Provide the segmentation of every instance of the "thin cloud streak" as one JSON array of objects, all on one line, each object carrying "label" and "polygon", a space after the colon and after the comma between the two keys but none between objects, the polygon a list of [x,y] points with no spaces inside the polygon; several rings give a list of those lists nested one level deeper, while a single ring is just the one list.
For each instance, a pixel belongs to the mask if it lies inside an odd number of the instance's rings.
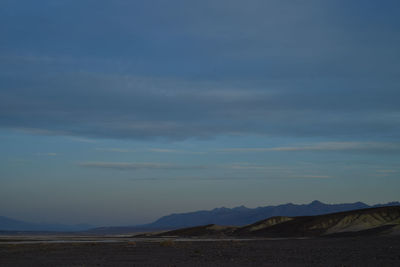
[{"label": "thin cloud streak", "polygon": [[182,154],[204,154],[208,152],[193,151],[179,150],[171,149],[153,148],[152,149],[148,149],[149,152],[160,153],[165,153]]},{"label": "thin cloud streak", "polygon": [[262,165],[246,163],[219,164],[199,165],[192,165],[176,164],[153,162],[102,162],[91,161],[87,162],[82,162],[77,165],[82,167],[97,168],[111,169],[126,170],[142,170],[140,169],[149,170],[191,170],[212,169],[216,170],[220,169],[229,170],[245,170],[245,171],[249,170],[278,171],[284,170],[287,168],[276,166]]},{"label": "thin cloud streak", "polygon": [[299,152],[303,151],[328,152],[354,152],[377,153],[400,153],[400,143],[378,142],[324,142],[320,143],[306,145],[291,146],[279,147],[271,147],[267,148],[263,147],[253,148],[231,148],[221,149],[217,152],[233,153],[237,152],[238,153],[266,152]]},{"label": "thin cloud streak", "polygon": [[51,152],[45,153],[40,152],[35,154],[38,156],[49,156],[54,157],[58,155],[58,153]]},{"label": "thin cloud streak", "polygon": [[142,152],[162,153],[169,154],[204,154],[207,152],[189,151],[184,150],[168,149],[159,148],[141,149],[134,149],[116,148],[97,148],[94,150],[104,152],[127,153]]},{"label": "thin cloud streak", "polygon": [[289,176],[289,178],[305,178],[318,179],[322,179],[331,178],[331,176],[325,175],[292,175],[294,176]]},{"label": "thin cloud streak", "polygon": [[125,149],[121,148],[96,148],[96,151],[107,152],[125,153],[136,152],[136,150]]},{"label": "thin cloud streak", "polygon": [[90,139],[81,137],[69,137],[69,139],[76,142],[89,143],[97,143],[97,140]]},{"label": "thin cloud streak", "polygon": [[200,169],[204,169],[208,167],[201,165],[182,165],[165,163],[147,162],[83,162],[78,164],[78,165],[82,167],[97,168],[111,169],[120,170],[183,170]]},{"label": "thin cloud streak", "polygon": [[377,170],[378,173],[390,174],[394,174],[400,171],[396,170],[388,169],[383,169],[385,170]]},{"label": "thin cloud streak", "polygon": [[275,166],[265,165],[255,164],[244,162],[242,163],[235,163],[224,165],[219,165],[220,168],[230,169],[239,170],[269,170],[273,171],[286,169],[283,167],[279,166]]}]

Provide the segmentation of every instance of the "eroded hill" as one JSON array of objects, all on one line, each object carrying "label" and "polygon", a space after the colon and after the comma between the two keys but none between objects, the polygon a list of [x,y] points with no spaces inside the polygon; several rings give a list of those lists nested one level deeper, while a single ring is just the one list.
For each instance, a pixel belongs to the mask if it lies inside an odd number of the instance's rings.
[{"label": "eroded hill", "polygon": [[389,207],[381,207],[343,212],[314,216],[287,217],[283,216],[272,217],[243,227],[223,226],[213,225],[215,224],[180,229],[159,234],[153,236],[203,237],[300,237],[309,237],[333,235],[341,235],[345,234],[350,235],[383,234],[400,234],[400,206],[393,206]]}]

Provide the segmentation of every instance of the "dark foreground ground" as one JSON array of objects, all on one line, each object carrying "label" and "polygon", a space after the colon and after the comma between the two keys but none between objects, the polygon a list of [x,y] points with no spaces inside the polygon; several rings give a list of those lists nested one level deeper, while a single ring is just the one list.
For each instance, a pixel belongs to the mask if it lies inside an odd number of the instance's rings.
[{"label": "dark foreground ground", "polygon": [[400,266],[400,236],[395,237],[330,238],[320,239],[229,241],[148,241],[104,243],[91,242],[85,243],[49,243],[27,244],[0,244],[0,266]]}]

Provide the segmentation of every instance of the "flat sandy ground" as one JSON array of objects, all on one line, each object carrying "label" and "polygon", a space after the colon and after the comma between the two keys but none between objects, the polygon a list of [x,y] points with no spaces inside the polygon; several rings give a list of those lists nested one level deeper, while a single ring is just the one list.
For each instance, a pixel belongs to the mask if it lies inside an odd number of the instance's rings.
[{"label": "flat sandy ground", "polygon": [[400,236],[386,237],[335,238],[313,239],[260,240],[248,241],[136,241],[127,241],[107,243],[92,242],[18,244],[10,244],[0,243],[0,266],[400,266]]}]

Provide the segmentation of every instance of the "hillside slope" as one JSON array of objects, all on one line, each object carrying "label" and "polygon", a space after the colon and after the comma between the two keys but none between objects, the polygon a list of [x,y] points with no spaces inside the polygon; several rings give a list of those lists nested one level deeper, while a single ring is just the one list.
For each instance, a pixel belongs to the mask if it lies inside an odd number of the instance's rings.
[{"label": "hillside slope", "polygon": [[198,226],[211,224],[243,226],[268,218],[276,216],[285,216],[289,217],[300,216],[311,216],[360,209],[382,206],[387,206],[400,205],[400,202],[393,202],[385,204],[381,204],[370,206],[361,202],[341,204],[326,204],[319,201],[314,201],[308,204],[301,204],[299,205],[290,203],[281,205],[260,207],[252,209],[242,206],[230,209],[228,208],[218,208],[211,210],[206,210],[186,213],[174,214],[162,217],[151,224],[144,225],[148,228],[166,229]]},{"label": "hillside slope", "polygon": [[[291,218],[291,220],[284,221],[280,223],[255,229],[251,227],[246,227],[237,232],[237,234],[255,236],[266,236],[270,237],[279,236],[317,236],[324,235],[347,232],[356,232],[363,231],[386,226],[393,226],[400,225],[400,206],[394,206],[390,207],[383,207],[366,209],[344,212],[315,216],[303,216]],[[260,225],[263,222],[259,222],[254,225]]]},{"label": "hillside slope", "polygon": [[157,236],[205,237],[214,236],[253,237],[309,237],[344,234],[345,233],[354,235],[355,234],[363,235],[368,234],[398,234],[400,227],[400,206],[392,206],[388,207],[382,207],[365,209],[314,216],[309,216],[287,217],[282,216],[269,218],[243,227],[225,227],[214,225],[209,225],[180,229],[159,234]]}]

